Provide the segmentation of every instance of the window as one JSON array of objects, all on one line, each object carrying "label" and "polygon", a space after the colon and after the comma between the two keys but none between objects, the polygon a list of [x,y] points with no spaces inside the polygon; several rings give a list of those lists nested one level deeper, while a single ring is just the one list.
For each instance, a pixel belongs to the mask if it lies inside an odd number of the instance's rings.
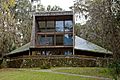
[{"label": "window", "polygon": [[42,36],[38,36],[38,43],[41,45],[46,45],[46,42],[45,35],[40,35]]},{"label": "window", "polygon": [[72,34],[65,34],[64,37],[64,45],[73,45],[73,38]]},{"label": "window", "polygon": [[47,21],[47,32],[54,32],[55,31],[54,22],[55,21]]},{"label": "window", "polygon": [[63,45],[63,35],[56,35],[56,45]]},{"label": "window", "polygon": [[72,32],[73,28],[72,23],[72,21],[68,20],[70,21],[65,21],[65,32]]},{"label": "window", "polygon": [[40,21],[38,22],[39,26],[39,31],[42,32],[46,31],[45,21]]},{"label": "window", "polygon": [[59,32],[63,32],[64,30],[64,25],[63,21],[56,21],[56,31]]},{"label": "window", "polygon": [[43,46],[48,45],[54,45],[54,35],[47,35],[45,38],[45,35],[39,35],[38,37],[38,41],[39,45],[45,45]]},{"label": "window", "polygon": [[54,35],[47,35],[46,40],[46,45],[54,45]]}]

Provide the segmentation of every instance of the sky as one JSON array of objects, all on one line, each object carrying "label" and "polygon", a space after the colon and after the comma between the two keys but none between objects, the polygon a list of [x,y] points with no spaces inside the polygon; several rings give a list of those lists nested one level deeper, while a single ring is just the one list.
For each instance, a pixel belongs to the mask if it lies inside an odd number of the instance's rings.
[{"label": "sky", "polygon": [[48,5],[52,5],[52,6],[56,5],[59,6],[64,10],[70,10],[69,7],[73,5],[73,1],[75,0],[41,0],[41,4],[42,4],[46,7]]}]

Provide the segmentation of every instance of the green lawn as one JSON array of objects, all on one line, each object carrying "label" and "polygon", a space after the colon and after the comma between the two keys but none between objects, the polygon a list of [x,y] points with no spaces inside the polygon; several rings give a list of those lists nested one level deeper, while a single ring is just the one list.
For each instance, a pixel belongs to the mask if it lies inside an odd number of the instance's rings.
[{"label": "green lawn", "polygon": [[112,78],[111,77],[108,73],[108,70],[105,68],[89,67],[78,67],[74,68],[76,67],[72,68],[73,67],[66,69],[53,69],[54,71],[61,72],[69,73],[76,74],[84,75],[95,76],[108,78]]},{"label": "green lawn", "polygon": [[96,79],[82,78],[78,76],[72,76],[66,75],[58,74],[47,72],[39,72],[29,71],[29,68],[27,71],[23,70],[15,69],[0,69],[0,80],[96,80]]}]

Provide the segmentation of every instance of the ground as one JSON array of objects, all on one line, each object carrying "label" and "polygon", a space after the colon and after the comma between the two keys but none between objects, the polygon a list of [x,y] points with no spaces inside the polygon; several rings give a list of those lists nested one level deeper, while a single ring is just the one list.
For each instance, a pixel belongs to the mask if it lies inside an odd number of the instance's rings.
[{"label": "ground", "polygon": [[[67,68],[58,68],[46,69],[42,69],[42,70],[38,68],[30,69],[31,68],[27,69],[23,68],[18,69],[20,68],[16,69],[1,69],[0,72],[0,80],[111,80],[109,79],[110,77],[110,76],[106,74],[106,69],[102,68],[77,68],[69,67]],[[96,71],[97,70],[99,71]]]}]

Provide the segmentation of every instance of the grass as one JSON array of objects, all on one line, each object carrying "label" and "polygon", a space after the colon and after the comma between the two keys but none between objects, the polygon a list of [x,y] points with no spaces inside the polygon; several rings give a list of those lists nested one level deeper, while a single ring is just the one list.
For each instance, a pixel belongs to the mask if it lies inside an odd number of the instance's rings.
[{"label": "grass", "polygon": [[108,72],[107,68],[103,68],[91,67],[80,67],[72,68],[72,67],[68,69],[54,69],[54,71],[61,72],[69,73],[76,74],[84,75],[95,76],[108,78],[112,78],[111,77]]},{"label": "grass", "polygon": [[29,68],[26,72],[26,70],[12,69],[1,69],[0,72],[0,80],[96,80],[96,79],[82,78],[78,76],[72,76],[66,75],[58,74],[47,72],[38,72],[30,71]]}]

